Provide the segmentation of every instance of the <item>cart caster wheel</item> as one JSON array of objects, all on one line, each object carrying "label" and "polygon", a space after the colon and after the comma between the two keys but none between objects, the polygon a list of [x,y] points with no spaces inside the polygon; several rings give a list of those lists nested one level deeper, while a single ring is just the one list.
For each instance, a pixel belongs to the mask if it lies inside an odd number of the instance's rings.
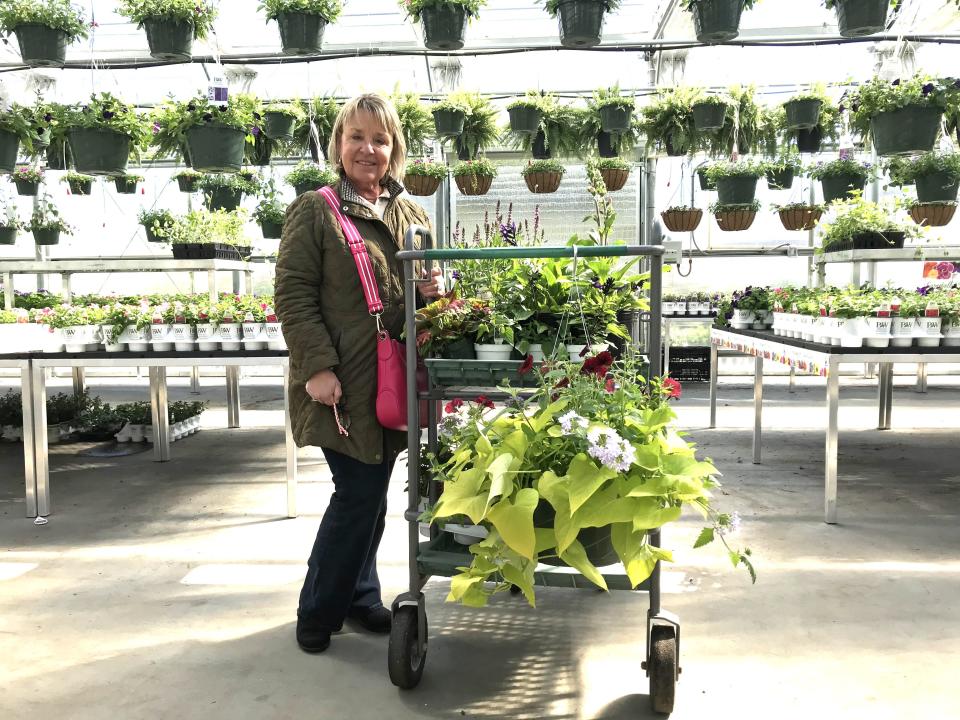
[{"label": "cart caster wheel", "polygon": [[651,707],[654,712],[668,714],[673,711],[677,676],[677,652],[675,627],[660,625],[656,625],[652,628],[650,642],[649,683]]},{"label": "cart caster wheel", "polygon": [[388,651],[388,665],[390,681],[396,686],[402,689],[411,689],[418,685],[421,679],[426,660],[426,617],[425,621],[425,642],[422,652],[418,645],[418,609],[413,606],[403,606],[398,609],[393,618]]},{"label": "cart caster wheel", "polygon": [[515,585],[511,585],[509,590],[511,595],[517,595],[521,593],[521,588]]}]

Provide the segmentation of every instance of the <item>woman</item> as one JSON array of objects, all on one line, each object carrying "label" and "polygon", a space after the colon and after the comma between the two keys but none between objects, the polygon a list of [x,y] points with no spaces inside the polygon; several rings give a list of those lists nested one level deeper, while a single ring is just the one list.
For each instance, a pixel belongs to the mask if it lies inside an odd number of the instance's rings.
[{"label": "woman", "polygon": [[[276,307],[290,353],[289,403],[294,437],[298,446],[319,445],[331,471],[335,489],[316,536],[300,598],[296,636],[302,650],[321,653],[329,646],[331,633],[339,630],[347,616],[373,632],[389,632],[391,615],[382,603],[375,558],[384,527],[388,483],[397,454],[405,447],[406,433],[383,429],[376,420],[375,402],[377,382],[376,321],[368,312],[356,265],[336,217],[318,191],[302,194],[288,209],[276,267]],[[366,245],[384,307],[381,321],[392,337],[399,337],[403,324],[402,264],[395,257],[411,224],[428,226],[428,218],[421,206],[398,196],[404,191],[397,179],[404,169],[406,148],[395,108],[379,95],[366,94],[349,101],[339,112],[330,137],[329,159],[342,178],[335,186],[342,212],[353,220]],[[419,284],[421,294],[428,298],[440,295],[439,271],[427,282]]]}]

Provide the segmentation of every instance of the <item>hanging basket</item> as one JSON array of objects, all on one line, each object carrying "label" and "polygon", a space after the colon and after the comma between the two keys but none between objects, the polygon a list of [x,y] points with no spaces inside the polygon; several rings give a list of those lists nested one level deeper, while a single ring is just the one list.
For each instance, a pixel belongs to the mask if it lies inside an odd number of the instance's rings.
[{"label": "hanging basket", "polygon": [[623,133],[630,129],[632,114],[632,108],[610,105],[599,108],[598,112],[602,130],[611,133]]},{"label": "hanging basket", "polygon": [[563,174],[558,172],[535,172],[524,174],[524,180],[530,192],[538,194],[551,193],[556,192],[560,185],[562,180]]},{"label": "hanging basket", "polygon": [[144,25],[151,57],[166,61],[189,61],[192,57],[192,46],[194,35],[194,24],[187,22],[177,22],[161,18],[145,19]]},{"label": "hanging basket", "polygon": [[22,24],[14,29],[18,42],[23,63],[31,67],[62,67],[65,62],[66,48],[69,43],[67,34],[60,30],[43,25],[35,24]]},{"label": "hanging basket", "polygon": [[545,133],[542,131],[538,131],[533,140],[531,148],[531,151],[533,158],[538,160],[549,159],[552,157],[552,150],[547,146]]},{"label": "hanging basket", "polygon": [[845,199],[849,193],[855,190],[863,191],[866,183],[866,178],[858,175],[837,175],[820,179],[825,203],[829,204],[835,200]]},{"label": "hanging basket", "polygon": [[32,232],[36,244],[46,246],[59,244],[60,236],[61,232],[60,229],[50,229],[45,228],[41,229],[34,229]]},{"label": "hanging basket", "polygon": [[270,140],[283,140],[288,141],[293,139],[294,128],[296,121],[295,117],[286,113],[268,111],[264,113],[264,121],[263,132]]},{"label": "hanging basket", "polygon": [[608,168],[610,169],[603,168],[599,170],[602,177],[607,191],[614,192],[621,190],[625,185],[630,175],[630,169]]},{"label": "hanging basket", "polygon": [[68,180],[68,185],[72,195],[89,196],[92,191],[92,180]]},{"label": "hanging basket", "polygon": [[408,193],[417,196],[430,196],[434,194],[439,187],[441,182],[440,178],[423,175],[417,175],[405,174],[403,184]]},{"label": "hanging basket", "polygon": [[69,169],[70,165],[68,161],[68,144],[65,139],[60,139],[50,143],[45,150],[47,169],[54,170],[65,170]]},{"label": "hanging basket", "polygon": [[329,139],[321,136],[319,146],[312,133],[310,134],[309,141],[309,148],[312,159],[314,163],[319,163],[320,156],[322,156],[325,162],[328,160],[328,149]]},{"label": "hanging basket", "polygon": [[715,213],[715,218],[721,231],[743,231],[749,229],[752,225],[757,215],[757,211],[750,208],[743,208]]},{"label": "hanging basket", "polygon": [[688,209],[686,210],[670,210],[661,212],[661,217],[667,229],[672,232],[692,232],[696,230],[702,220],[703,212],[701,209]]},{"label": "hanging basket", "polygon": [[131,138],[127,135],[110,129],[76,128],[69,131],[69,145],[75,168],[78,173],[99,176],[113,176],[125,174],[130,150]]},{"label": "hanging basket", "polygon": [[264,167],[270,164],[275,141],[270,140],[264,133],[261,132],[254,135],[254,141],[252,144],[246,142],[244,146],[244,154],[245,160],[248,164],[260,167]]},{"label": "hanging basket", "polygon": [[957,200],[958,190],[960,190],[960,181],[952,180],[950,174],[941,172],[916,177],[916,184],[917,199],[921,203],[952,202]]},{"label": "hanging basket", "polygon": [[0,172],[9,174],[15,172],[19,146],[19,137],[14,133],[4,130],[0,130]]},{"label": "hanging basket", "polygon": [[768,189],[775,190],[780,190],[789,189],[792,187],[795,175],[794,168],[785,168],[781,170],[769,171],[765,174]]},{"label": "hanging basket", "polygon": [[427,49],[449,51],[463,48],[468,17],[465,8],[461,5],[445,4],[425,7],[421,9],[421,17],[424,34],[424,44]]},{"label": "hanging basket", "polygon": [[297,12],[278,13],[277,20],[281,38],[282,52],[288,55],[296,55],[300,56],[320,54],[326,21],[322,16]]},{"label": "hanging basket", "polygon": [[915,154],[931,151],[937,138],[943,113],[938,107],[920,105],[910,105],[899,109],[881,113],[871,118],[871,134],[876,152],[881,156]]},{"label": "hanging basket", "polygon": [[162,243],[166,242],[166,239],[156,235],[150,226],[142,224],[143,229],[144,228],[147,241],[151,243]]},{"label": "hanging basket", "polygon": [[781,222],[784,228],[789,231],[799,231],[804,230],[808,231],[814,229],[823,212],[818,208],[792,208],[790,209],[783,209],[778,211]]},{"label": "hanging basket", "polygon": [[528,106],[516,106],[508,109],[510,127],[513,132],[524,134],[533,134],[537,132],[542,118],[542,112],[539,108]]},{"label": "hanging basket", "polygon": [[458,160],[463,161],[470,161],[475,160],[479,149],[475,148],[472,150],[463,142],[461,137],[457,137],[454,142]]},{"label": "hanging basket", "polygon": [[282,236],[282,232],[283,224],[266,221],[262,221],[260,224],[264,239],[280,239]]},{"label": "hanging basket", "polygon": [[739,25],[743,8],[743,0],[693,0],[689,6],[693,16],[694,25],[697,41],[708,44],[726,42],[737,37],[739,33]]},{"label": "hanging basket", "polygon": [[205,194],[205,203],[208,209],[212,211],[219,210],[225,210],[231,212],[238,208],[242,200],[242,190],[228,187],[220,187],[207,190]]},{"label": "hanging basket", "polygon": [[802,99],[784,102],[785,120],[784,128],[788,130],[810,129],[819,125],[819,119],[822,101],[817,99]]},{"label": "hanging basket", "polygon": [[732,205],[743,205],[752,203],[755,198],[758,178],[750,176],[741,176],[722,177],[716,180],[718,197],[718,203]]},{"label": "hanging basket", "polygon": [[709,102],[699,102],[692,105],[692,114],[695,128],[699,131],[710,131],[722,129],[725,120],[727,109],[726,105]]},{"label": "hanging basket", "polygon": [[229,127],[214,125],[204,125],[189,128],[186,133],[188,149],[194,169],[201,172],[214,173],[230,173],[239,171],[244,160],[245,142],[245,133],[241,130]]},{"label": "hanging basket", "polygon": [[199,178],[190,176],[181,176],[177,178],[178,187],[181,192],[192,193],[196,191],[197,189],[196,185]]},{"label": "hanging basket", "polygon": [[604,17],[603,4],[590,0],[565,0],[557,6],[559,26],[560,43],[563,47],[574,48],[585,48],[595,46],[601,42]]},{"label": "hanging basket", "polygon": [[117,177],[113,179],[117,193],[122,194],[135,194],[137,189],[138,180],[124,177]]},{"label": "hanging basket", "polygon": [[699,180],[699,184],[701,191],[716,191],[716,180],[711,180],[707,173],[707,168],[701,168],[696,171]]},{"label": "hanging basket", "polygon": [[436,130],[438,136],[445,137],[459,136],[463,131],[465,119],[465,112],[453,109],[438,109],[432,111]]},{"label": "hanging basket", "polygon": [[672,134],[667,134],[663,140],[665,151],[668,157],[680,157],[686,155],[686,147],[674,143]]},{"label": "hanging basket", "polygon": [[39,185],[39,181],[19,180],[14,181],[18,194],[22,196],[37,196]]},{"label": "hanging basket", "polygon": [[924,205],[918,204],[912,206],[909,211],[912,219],[916,224],[931,227],[941,227],[950,223],[953,218],[957,208],[956,204],[952,203],[945,203],[943,204],[928,204]]},{"label": "hanging basket", "polygon": [[796,139],[798,152],[805,153],[816,153],[820,152],[822,141],[822,128],[819,126],[809,129],[801,129],[796,132]]},{"label": "hanging basket", "polygon": [[613,158],[619,155],[619,140],[609,133],[601,131],[597,136],[598,155],[602,158]]},{"label": "hanging basket", "polygon": [[305,193],[313,192],[319,189],[320,185],[313,181],[309,181],[305,182],[299,183],[294,186],[296,195],[299,196]]},{"label": "hanging basket", "polygon": [[487,194],[492,184],[493,178],[489,176],[471,175],[472,174],[455,176],[453,177],[461,193],[468,196],[483,195]]},{"label": "hanging basket", "polygon": [[14,245],[17,237],[17,227],[0,227],[0,245]]},{"label": "hanging basket", "polygon": [[889,4],[889,0],[835,0],[835,5],[840,35],[844,37],[860,37],[877,33],[885,29]]}]

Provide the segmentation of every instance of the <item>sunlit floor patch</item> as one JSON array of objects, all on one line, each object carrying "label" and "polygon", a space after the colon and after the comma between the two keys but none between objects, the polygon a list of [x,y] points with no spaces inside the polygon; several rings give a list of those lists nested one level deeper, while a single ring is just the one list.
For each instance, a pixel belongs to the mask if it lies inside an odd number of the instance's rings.
[{"label": "sunlit floor patch", "polygon": [[17,578],[24,575],[37,567],[38,563],[22,563],[0,562],[0,581],[9,580]]},{"label": "sunlit floor patch", "polygon": [[305,566],[290,564],[208,564],[195,567],[181,580],[181,584],[192,585],[268,586],[273,586],[302,581],[305,573]]}]

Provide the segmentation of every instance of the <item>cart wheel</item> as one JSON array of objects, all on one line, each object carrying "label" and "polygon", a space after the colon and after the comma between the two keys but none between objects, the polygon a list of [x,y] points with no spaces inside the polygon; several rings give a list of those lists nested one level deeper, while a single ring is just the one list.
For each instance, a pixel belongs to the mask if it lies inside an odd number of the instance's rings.
[{"label": "cart wheel", "polygon": [[[393,618],[388,651],[388,664],[390,680],[396,686],[402,689],[411,689],[419,684],[424,668],[426,652],[426,641],[421,653],[418,641],[418,608],[413,606],[403,606],[398,609]],[[427,627],[425,618],[425,641]]]},{"label": "cart wheel", "polygon": [[510,588],[510,594],[513,595],[517,595],[521,593],[521,588],[515,585],[511,585]]},{"label": "cart wheel", "polygon": [[674,708],[675,688],[677,677],[677,660],[676,633],[674,627],[662,625],[655,625],[651,632],[651,644],[649,656],[649,683],[651,707],[656,713],[670,714]]}]

